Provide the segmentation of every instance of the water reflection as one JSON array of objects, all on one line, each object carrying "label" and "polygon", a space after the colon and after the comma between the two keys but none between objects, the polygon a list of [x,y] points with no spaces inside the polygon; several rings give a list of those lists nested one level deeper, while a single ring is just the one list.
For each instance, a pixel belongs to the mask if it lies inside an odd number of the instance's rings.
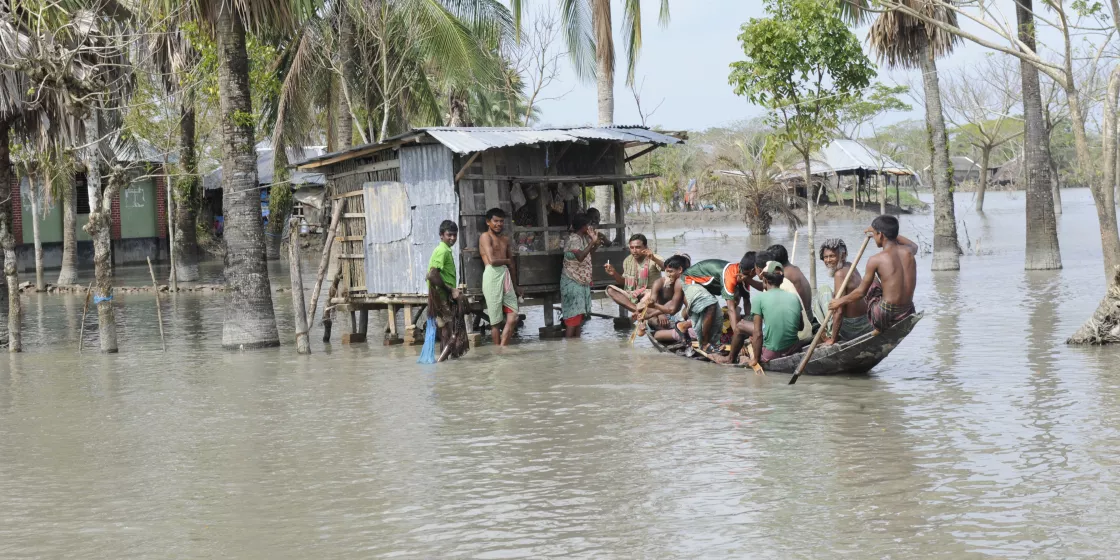
[{"label": "water reflection", "polygon": [[[1106,556],[1117,547],[1120,384],[1114,377],[1117,349],[1068,348],[1063,338],[1092,311],[1103,288],[1098,249],[1090,243],[1063,246],[1065,271],[1023,273],[1023,199],[990,192],[985,217],[961,208],[960,217],[982,241],[984,254],[964,256],[961,273],[931,273],[922,257],[916,303],[927,315],[901,347],[867,377],[808,378],[789,388],[785,376],[762,377],[657,354],[642,341],[633,347],[604,320],[592,321],[583,340],[540,342],[533,335],[542,321],[531,309],[525,337],[513,349],[478,348],[453,365],[418,366],[416,347],[380,347],[379,322],[371,317],[370,344],[325,348],[315,325],[311,358],[292,352],[290,300],[282,293],[273,300],[286,348],[256,352],[220,352],[223,297],[182,293],[163,300],[169,352],[161,352],[152,294],[121,294],[117,301],[123,353],[114,357],[76,350],[83,297],[25,295],[27,353],[0,358],[0,551],[6,557],[578,557],[747,557]],[[743,228],[721,227],[729,236],[691,234],[659,243],[661,251],[735,260],[746,250],[792,241],[785,229],[752,240]],[[1078,192],[1066,192],[1060,239],[1095,239],[1092,204]],[[844,237],[852,247],[866,223],[822,223],[817,237]],[[903,231],[930,231],[929,216],[904,216]],[[86,347],[96,349],[96,318],[87,318]],[[805,268],[810,258],[802,238],[795,263]],[[148,275],[122,266],[120,282]],[[270,265],[278,287],[286,282],[282,266]]]}]

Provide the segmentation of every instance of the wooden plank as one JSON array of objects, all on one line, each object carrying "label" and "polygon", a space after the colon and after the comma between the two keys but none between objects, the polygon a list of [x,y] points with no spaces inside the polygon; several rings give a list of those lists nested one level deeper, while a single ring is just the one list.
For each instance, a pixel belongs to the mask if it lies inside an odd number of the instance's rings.
[{"label": "wooden plank", "polygon": [[493,152],[483,153],[482,160],[484,175],[480,176],[467,175],[466,177],[480,179],[484,181],[484,186],[485,200],[484,205],[486,209],[500,207],[500,196],[498,188],[498,181],[503,179],[496,177],[496,161],[497,153]]},{"label": "wooden plank", "polygon": [[334,238],[336,242],[357,241],[363,241],[365,236],[339,236]]},{"label": "wooden plank", "polygon": [[343,214],[343,218],[360,218],[365,219],[367,215],[363,212],[347,212]]},{"label": "wooden plank", "polygon": [[653,151],[661,146],[656,144],[651,146],[632,155],[626,157],[624,161],[628,163],[635,159],[636,159]]},{"label": "wooden plank", "polygon": [[364,191],[360,189],[354,191],[350,191],[333,197],[334,200],[338,200],[351,197],[362,196],[364,193]]},{"label": "wooden plank", "polygon": [[329,176],[330,179],[335,180],[346,177],[360,174],[373,173],[389,169],[394,169],[400,167],[399,159],[393,159],[360,166],[353,170]]},{"label": "wooden plank", "polygon": [[461,168],[454,178],[456,182],[460,180],[466,173],[474,162],[483,152],[475,152],[467,161]]},{"label": "wooden plank", "polygon": [[349,259],[356,260],[360,259],[364,261],[365,255],[361,254],[341,254],[336,257],[340,259]]},{"label": "wooden plank", "polygon": [[[464,175],[464,179],[486,181],[487,183],[501,181],[528,183],[541,183],[545,182],[558,183],[586,183],[599,182],[606,184],[617,182],[629,182],[658,177],[658,174],[623,175],[574,175],[558,176],[536,175],[502,175],[485,173],[481,175],[471,174]],[[489,204],[489,190],[487,200]]]}]

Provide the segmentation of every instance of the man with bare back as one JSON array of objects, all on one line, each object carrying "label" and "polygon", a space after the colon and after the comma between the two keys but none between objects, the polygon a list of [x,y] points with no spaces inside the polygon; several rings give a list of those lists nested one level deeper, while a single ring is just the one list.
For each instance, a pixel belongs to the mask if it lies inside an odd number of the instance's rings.
[{"label": "man with bare back", "polygon": [[858,287],[851,293],[832,301],[828,308],[835,313],[848,304],[865,297],[868,307],[868,318],[874,327],[876,334],[886,330],[914,313],[913,297],[916,285],[916,255],[919,249],[916,243],[898,234],[900,222],[894,217],[885,215],[876,218],[866,232],[883,251],[869,259],[864,277]]},{"label": "man with bare back", "polygon": [[[482,289],[494,344],[504,346],[508,345],[518,321],[518,297],[521,292],[517,285],[516,272],[509,238],[503,235],[506,213],[499,208],[491,208],[486,215],[487,231],[480,236],[479,249],[485,268],[482,280]],[[505,327],[499,332],[499,327],[503,322]]]}]

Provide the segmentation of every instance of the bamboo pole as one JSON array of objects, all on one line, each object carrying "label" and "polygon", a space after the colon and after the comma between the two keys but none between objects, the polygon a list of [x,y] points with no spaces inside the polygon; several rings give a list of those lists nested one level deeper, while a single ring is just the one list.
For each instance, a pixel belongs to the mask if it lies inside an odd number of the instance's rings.
[{"label": "bamboo pole", "polygon": [[793,241],[793,245],[790,253],[789,254],[789,261],[792,265],[794,263],[797,252],[799,230],[795,230]]},{"label": "bamboo pole", "polygon": [[299,229],[298,218],[291,218],[289,222],[289,264],[291,279],[293,308],[295,323],[297,353],[303,355],[311,353],[309,343],[308,323],[305,305],[299,250]]},{"label": "bamboo pole", "polygon": [[329,263],[330,253],[333,247],[344,204],[342,200],[336,200],[332,214],[331,221],[317,271],[316,281],[311,296],[311,301],[306,321],[308,325],[313,325],[316,310],[323,282]]},{"label": "bamboo pole", "polygon": [[166,343],[162,320],[162,314],[159,293],[159,289],[151,262],[150,257],[147,257],[147,261],[155,293],[156,308],[162,347],[164,352],[166,352]]},{"label": "bamboo pole", "polygon": [[[813,339],[811,344],[794,373],[789,383],[790,385],[795,384],[798,378],[804,371],[812,355],[819,343],[826,329],[831,322],[834,312],[830,310],[827,314],[825,320],[821,325]],[[866,236],[862,245],[850,267],[840,288],[835,295],[833,299],[838,299],[843,296],[853,273],[861,259],[871,239],[871,236]]]},{"label": "bamboo pole", "polygon": [[91,282],[88,287],[86,293],[82,316],[79,339],[79,354],[81,354],[83,349],[85,324],[89,306],[93,282]]}]

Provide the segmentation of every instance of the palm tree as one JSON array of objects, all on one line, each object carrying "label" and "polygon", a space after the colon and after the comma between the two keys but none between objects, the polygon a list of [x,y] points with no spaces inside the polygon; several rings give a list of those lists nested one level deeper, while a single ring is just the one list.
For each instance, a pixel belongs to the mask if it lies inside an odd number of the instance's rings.
[{"label": "palm tree", "polygon": [[716,160],[731,173],[721,173],[720,178],[725,182],[739,202],[745,224],[750,228],[752,235],[768,235],[775,217],[783,217],[791,228],[798,228],[802,222],[790,206],[785,185],[780,178],[787,169],[791,154],[768,148],[768,143],[772,141],[769,134],[759,131],[751,131],[721,147]]},{"label": "palm tree", "polygon": [[[957,235],[953,198],[947,133],[942,106],[936,59],[950,53],[959,38],[938,27],[925,24],[918,19],[895,10],[882,12],[872,25],[869,34],[871,49],[877,53],[879,61],[893,68],[916,68],[921,70],[925,101],[926,121],[931,149],[931,170],[934,199],[934,233],[933,270],[959,270],[959,257],[961,252]],[[956,26],[956,13],[937,2],[926,0],[902,0],[906,5],[932,18]],[[840,8],[852,21],[862,21],[870,16],[867,0],[851,0],[839,3]]]},{"label": "palm tree", "polygon": [[223,183],[224,236],[227,248],[224,274],[230,289],[223,328],[222,345],[226,348],[256,348],[278,346],[279,341],[265,256],[265,243],[258,189],[254,128],[246,38],[248,30],[286,32],[297,29],[316,6],[309,0],[268,0],[250,3],[231,0],[192,0],[185,2],[164,0],[170,14],[181,8],[203,24],[216,41],[217,50]]},{"label": "palm tree", "polygon": [[[25,113],[22,103],[23,95],[27,90],[28,84],[23,74],[12,70],[0,69],[0,243],[4,256],[4,275],[8,290],[8,321],[9,349],[12,353],[21,351],[21,318],[22,312],[17,271],[16,244],[12,230],[12,215],[11,188],[13,183],[12,172],[13,167],[10,152],[11,132]],[[0,19],[0,33],[11,32],[11,28],[5,25],[4,21]],[[0,44],[7,42],[0,40]]]},{"label": "palm tree", "polygon": [[[1023,90],[1023,102],[1025,126],[1024,149],[1024,163],[1026,171],[1026,204],[1027,224],[1025,269],[1030,270],[1062,269],[1055,214],[1049,135],[1044,118],[1042,97],[1038,67],[1020,59],[1020,72]],[[1016,0],[1016,10],[1019,38],[1030,50],[1035,50],[1035,26],[1032,0]]]},{"label": "palm tree", "polygon": [[[598,125],[603,126],[614,125],[614,90],[615,56],[612,22],[611,0],[559,0],[567,44],[577,76],[582,78],[594,75],[596,79],[598,104]],[[627,54],[627,85],[633,85],[635,69],[642,45],[641,0],[625,0],[624,5],[623,37]],[[611,188],[607,185],[595,188],[595,198],[602,211],[609,214]],[[516,26],[520,29],[521,16],[527,0],[510,0]],[[669,20],[669,0],[660,0],[659,22],[665,26]]]}]

